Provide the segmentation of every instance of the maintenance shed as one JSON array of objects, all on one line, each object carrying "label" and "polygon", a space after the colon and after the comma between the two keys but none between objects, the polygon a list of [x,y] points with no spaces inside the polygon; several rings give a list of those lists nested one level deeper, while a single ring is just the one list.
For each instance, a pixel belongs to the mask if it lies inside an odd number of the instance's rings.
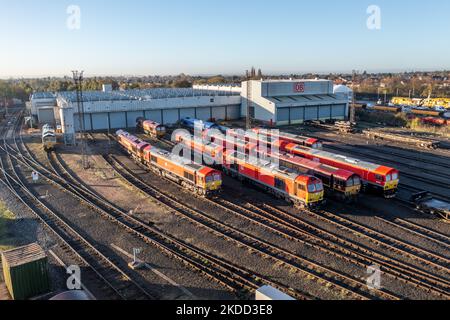
[{"label": "maintenance shed", "polygon": [[131,128],[136,127],[136,119],[142,117],[167,125],[175,124],[183,118],[190,117],[206,121],[213,120],[234,120],[240,118],[240,112],[241,98],[239,92],[200,90],[190,88],[176,89],[160,89],[113,91],[106,92],[98,91],[83,92],[83,99],[84,119],[80,119],[76,95],[74,92],[60,92],[57,97],[57,103],[64,133],[74,134],[84,123],[84,129],[90,131],[109,130]]},{"label": "maintenance shed", "polygon": [[272,125],[285,125],[300,124],[307,121],[345,120],[348,115],[348,97],[341,94],[334,94],[333,89],[333,82],[328,80],[252,80],[242,83],[242,101],[241,116],[245,117],[247,113],[248,98],[250,98],[250,114],[253,119]]}]

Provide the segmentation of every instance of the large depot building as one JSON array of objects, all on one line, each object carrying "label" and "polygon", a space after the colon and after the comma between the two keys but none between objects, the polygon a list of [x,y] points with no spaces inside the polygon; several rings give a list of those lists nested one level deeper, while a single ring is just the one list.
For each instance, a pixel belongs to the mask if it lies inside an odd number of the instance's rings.
[{"label": "large depot building", "polygon": [[[336,93],[334,93],[332,81],[326,80],[263,80],[257,81],[253,80],[242,84],[242,96],[241,116],[245,117],[247,113],[247,107],[250,103],[250,113],[254,119],[270,124],[277,125],[282,125],[299,124],[306,121],[317,120],[325,121],[330,119],[343,120],[347,117],[348,111],[348,95]],[[248,96],[248,90],[251,92]]]},{"label": "large depot building", "polygon": [[[332,80],[253,80],[242,83],[242,86],[195,86],[189,89],[159,89],[116,91],[107,86],[101,91],[83,92],[84,118],[81,122],[87,131],[110,130],[135,127],[137,117],[144,117],[167,125],[176,123],[186,117],[217,121],[222,120],[234,120],[247,117],[247,105],[250,105],[250,112],[255,120],[272,125],[283,125],[298,124],[311,120],[346,119],[348,112],[348,95],[341,93],[334,93]],[[60,92],[58,93],[36,93],[31,97],[32,113],[42,123],[61,124],[63,131],[66,135],[74,135],[80,128],[80,116],[75,92]]]}]

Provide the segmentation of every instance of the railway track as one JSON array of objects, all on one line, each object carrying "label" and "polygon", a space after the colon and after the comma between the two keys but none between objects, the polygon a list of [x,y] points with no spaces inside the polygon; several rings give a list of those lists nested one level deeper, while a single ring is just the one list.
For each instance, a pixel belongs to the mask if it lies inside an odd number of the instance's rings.
[{"label": "railway track", "polygon": [[[420,262],[434,268],[434,269],[449,273],[450,269],[448,267],[450,260],[444,257],[426,250],[410,244],[376,230],[335,214],[321,210],[316,212],[303,210],[303,212],[313,217],[334,225],[339,228],[352,233],[362,238],[364,238],[376,244],[384,247],[392,251]],[[287,213],[286,212],[275,207],[267,205],[265,206],[279,213]]]},{"label": "railway track", "polygon": [[[388,151],[384,149],[389,148],[389,149],[396,148],[388,145],[381,146],[384,148],[382,152],[399,158],[421,162],[425,162],[430,164],[447,168],[450,168],[450,164],[448,162],[448,158],[440,155],[433,155],[432,161],[427,155],[425,159],[414,155],[407,155],[403,153],[398,152],[398,150],[394,151],[392,150]],[[338,141],[350,147],[369,150],[375,152],[381,152],[378,148],[368,145],[354,145],[344,141]],[[337,141],[309,132],[305,135],[319,139],[325,142],[331,143],[335,143]],[[437,162],[436,159],[441,159],[445,162]],[[405,150],[405,153],[412,151]]]},{"label": "railway track", "polygon": [[82,277],[84,282],[94,286],[101,291],[102,298],[130,300],[154,299],[147,291],[134,281],[118,266],[117,262],[101,253],[95,246],[78,232],[70,226],[71,225],[57,213],[51,209],[28,187],[26,182],[17,170],[14,159],[7,150],[7,137],[4,136],[4,149],[0,158],[0,165],[3,176],[0,180],[17,198],[21,202],[35,215],[38,219],[58,240],[60,247],[71,261],[77,262],[83,271]]},{"label": "railway track", "polygon": [[241,211],[248,216],[254,216],[268,225],[273,225],[275,221],[284,227],[291,236],[295,235],[294,241],[304,238],[309,240],[309,243],[319,243],[323,246],[318,250],[325,251],[329,254],[334,255],[342,259],[362,266],[367,267],[375,263],[381,266],[386,275],[398,280],[429,292],[433,292],[443,297],[450,297],[450,281],[441,278],[419,269],[413,267],[398,260],[377,252],[352,241],[343,239],[332,233],[324,229],[320,228],[286,213],[274,212],[263,209],[264,205],[255,205],[249,202],[244,205],[240,205],[228,200],[220,199],[221,202],[225,202],[224,209],[232,208],[236,211]]},{"label": "railway track", "polygon": [[[388,270],[392,276],[403,281],[419,288],[433,292],[443,297],[449,297],[449,288],[450,283],[445,279],[432,275],[427,272],[420,270],[405,264],[397,260],[380,255],[377,256],[378,260],[375,259],[371,251],[370,254],[365,257],[366,261],[378,263],[382,265],[384,271]],[[422,232],[420,234],[420,226],[416,226],[415,234],[431,240],[437,240],[429,237],[430,231],[427,236]],[[359,256],[353,252],[350,252],[350,256],[352,255],[361,258],[361,253]],[[341,247],[341,251],[348,254],[349,250],[345,251]],[[355,248],[355,244],[350,243],[350,247]],[[281,231],[268,227],[278,233]],[[230,208],[223,207],[223,209],[230,211]],[[299,241],[299,237],[292,239],[298,241]],[[287,232],[283,232],[284,236],[287,236]],[[236,213],[237,209],[232,210],[232,212]],[[412,232],[414,230],[408,229],[407,231]],[[261,220],[255,222],[261,224]],[[255,209],[261,210],[260,206]],[[356,249],[360,250],[361,248],[357,246]],[[247,210],[247,214],[252,212]],[[346,259],[343,255],[340,257]],[[329,243],[325,245],[329,247]],[[365,253],[369,253],[367,249]],[[264,222],[267,226],[267,221]],[[341,241],[343,239],[336,239]],[[271,222],[273,225],[273,220]]]},{"label": "railway track", "polygon": [[[402,162],[396,161],[392,159],[388,159],[378,156],[361,152],[359,146],[349,146],[353,148],[358,148],[359,151],[354,150],[350,150],[346,148],[343,148],[332,145],[327,145],[326,148],[340,152],[355,155],[361,156],[365,158],[369,158],[372,160],[387,162],[411,169],[415,171],[419,170],[420,172],[427,173],[433,176],[439,177],[443,177],[450,180],[450,175],[442,171],[427,169],[422,167],[409,164],[406,164]],[[448,183],[443,182],[439,180],[433,180],[425,178],[419,175],[414,173],[406,172],[402,171],[401,174],[406,177],[429,184],[443,188],[448,188]]]},{"label": "railway track", "polygon": [[[106,211],[90,201],[81,190],[76,188],[72,189],[74,186],[65,187],[59,182],[54,182],[55,185],[75,195],[78,199],[91,207],[101,213],[103,217],[117,223],[123,227],[130,233],[134,234],[148,243],[153,245],[160,249],[169,256],[177,258],[180,261],[213,279],[236,293],[236,284],[240,284],[240,288],[245,288],[253,291],[259,287],[245,279],[252,276],[247,274],[242,276],[236,271],[224,270],[222,276],[220,265],[216,271],[209,267],[205,267],[201,264],[206,261],[210,264],[214,265],[213,256],[209,260],[207,254],[201,256],[199,250],[196,254],[195,248],[193,252],[202,263],[200,263],[196,260],[177,252],[174,248],[167,246],[163,243],[157,240],[167,240],[162,233],[155,230],[154,235],[147,231],[147,226],[137,222],[133,225],[130,225],[126,218],[134,220],[132,217],[127,217],[125,212],[120,212],[123,216],[118,215],[117,212],[112,213]],[[183,247],[187,252],[190,245],[185,245],[180,242],[179,247]],[[171,245],[179,245],[175,239]],[[243,279],[241,283],[237,281],[241,276]],[[101,199],[97,199],[98,203],[103,201]],[[216,262],[222,264],[221,260]],[[227,281],[231,279],[233,281]]]},{"label": "railway track", "polygon": [[[266,280],[262,283],[260,279],[265,279],[260,275],[254,274],[243,268],[196,248],[191,245],[170,236],[159,230],[155,227],[150,226],[137,219],[131,217],[120,209],[102,199],[97,195],[84,186],[77,190],[91,202],[99,203],[103,203],[103,208],[95,208],[103,214],[107,214],[109,218],[119,222],[125,226],[129,232],[136,234],[147,242],[157,247],[169,256],[182,262],[186,265],[235,292],[239,295],[242,294],[241,290],[246,290],[245,294],[252,292],[265,283],[270,284],[283,290],[298,299],[313,299],[314,297],[308,295],[283,286],[274,281],[270,281]],[[70,180],[75,179],[56,158],[49,159],[55,170],[62,178]],[[72,181],[72,183],[80,184],[78,182]]]},{"label": "railway track", "polygon": [[[368,299],[363,294],[366,287],[366,283],[360,280],[339,273],[326,267],[322,266],[262,240],[234,228],[206,215],[205,214],[182,203],[174,197],[163,192],[138,178],[117,159],[107,157],[106,159],[113,167],[119,175],[129,183],[174,211],[189,219],[196,224],[200,223],[209,230],[218,235],[258,253],[263,257],[272,259],[276,262],[281,263],[289,267],[294,269],[308,277],[312,277],[320,283],[326,283],[330,286],[344,290],[350,295],[356,296],[360,299]],[[395,295],[380,290],[377,294],[379,297],[387,299],[399,299]],[[344,285],[337,283],[333,278],[339,279]],[[359,289],[360,293],[354,294]]]},{"label": "railway track", "polygon": [[401,229],[410,233],[421,237],[435,243],[440,245],[450,250],[450,237],[444,235],[440,233],[434,232],[432,230],[400,218],[392,218],[390,219],[382,217],[376,216],[376,219],[385,223]]},{"label": "railway track", "polygon": [[[411,195],[414,194],[425,191],[424,188],[418,188],[418,187],[403,183],[402,182],[399,186],[399,189],[402,189],[411,193]],[[430,193],[431,196],[432,194],[433,198],[439,199],[443,201],[450,202],[450,197],[437,193],[431,192]],[[410,205],[415,206],[415,203],[414,203],[409,200],[405,201]]]}]

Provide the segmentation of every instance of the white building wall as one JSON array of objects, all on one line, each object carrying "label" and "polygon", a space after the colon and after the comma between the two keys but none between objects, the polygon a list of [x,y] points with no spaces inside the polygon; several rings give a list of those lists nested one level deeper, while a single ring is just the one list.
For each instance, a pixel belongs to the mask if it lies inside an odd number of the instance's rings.
[{"label": "white building wall", "polygon": [[[157,109],[171,109],[197,107],[206,107],[240,105],[241,103],[241,96],[208,96],[206,97],[186,97],[178,98],[158,99],[141,101],[137,100],[109,101],[102,101],[84,102],[84,112],[87,113],[112,112],[129,111],[139,111]],[[76,114],[78,108],[76,103],[67,102],[59,100],[57,104],[61,107],[68,106],[73,108]]]},{"label": "white building wall", "polygon": [[55,106],[56,104],[56,99],[54,98],[52,99],[32,99],[31,104],[31,111],[32,115],[38,115],[38,109],[42,107],[46,107]]},{"label": "white building wall", "polygon": [[267,97],[287,96],[306,95],[320,95],[333,94],[333,85],[332,81],[326,80],[290,80],[286,81],[262,81],[262,96]]},{"label": "white building wall", "polygon": [[[275,109],[275,105],[270,101],[262,96],[262,85],[261,81],[252,80],[251,86],[252,92],[251,94],[252,104],[255,108],[255,119],[268,122],[276,120]],[[241,116],[246,118],[247,112],[247,98],[248,82],[243,82],[242,87],[242,99]]]},{"label": "white building wall", "polygon": [[[253,80],[251,85],[252,89],[251,97],[253,105],[255,108],[255,119],[269,123],[281,125],[292,123],[300,123],[306,120],[325,120],[330,119],[331,114],[330,106],[334,110],[333,115],[338,113],[342,116],[343,112],[338,104],[344,105],[347,113],[348,107],[348,99],[342,95],[335,95],[332,97],[326,97],[333,94],[333,85],[332,81],[326,80],[275,80],[257,81]],[[247,110],[247,81],[242,84],[242,99],[241,116],[246,118]],[[298,97],[300,96],[311,97],[299,99],[304,101],[296,101],[287,97]],[[335,117],[335,119],[340,119],[344,116]],[[320,96],[321,98],[315,97]]]},{"label": "white building wall", "polygon": [[223,85],[193,85],[193,89],[200,90],[220,91],[235,93],[241,93],[242,89],[240,86],[235,86],[229,85],[231,86]]}]

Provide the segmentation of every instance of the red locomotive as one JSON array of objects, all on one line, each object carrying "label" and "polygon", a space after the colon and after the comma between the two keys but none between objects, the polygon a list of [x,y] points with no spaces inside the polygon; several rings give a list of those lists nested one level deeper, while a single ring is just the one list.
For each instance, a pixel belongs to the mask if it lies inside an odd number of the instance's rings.
[{"label": "red locomotive", "polygon": [[382,192],[386,198],[394,198],[397,192],[399,183],[399,171],[393,168],[388,167],[339,155],[320,150],[312,149],[297,145],[296,143],[279,146],[281,150],[304,158],[341,169],[350,171],[360,176],[363,183],[362,185],[365,190],[371,188]]},{"label": "red locomotive", "polygon": [[[214,142],[207,142],[200,139],[195,139],[189,135],[181,133],[177,137],[177,141],[184,145],[189,147],[193,151],[201,153],[203,161],[207,161],[208,165],[214,163],[226,173],[242,181],[248,181],[262,188],[268,192],[286,200],[294,204],[299,207],[313,207],[322,203],[324,194],[323,185],[321,181],[311,175],[299,173],[285,167],[277,168],[273,162],[259,159],[250,160],[251,158],[240,152],[236,151],[237,147],[233,145],[226,145],[225,149],[222,144],[217,144]],[[246,144],[244,149],[249,149]]]},{"label": "red locomotive", "polygon": [[324,191],[322,181],[313,176],[300,174],[288,168],[275,166],[272,162],[259,159],[250,159],[244,154],[231,150],[225,152],[223,168],[223,172],[242,181],[247,181],[282,199],[293,204],[297,207],[304,208],[306,207],[311,208],[316,207],[323,203],[324,199]]},{"label": "red locomotive", "polygon": [[156,122],[150,120],[146,120],[143,118],[138,118],[137,121],[137,128],[142,130],[144,132],[152,137],[157,138],[161,138],[165,136],[166,132],[166,127],[163,125]]},{"label": "red locomotive", "polygon": [[335,195],[338,199],[349,202],[357,199],[361,189],[361,180],[358,175],[350,171],[334,167],[289,154],[285,153],[281,153],[272,156],[277,157],[280,165],[294,170],[300,173],[309,174],[313,175],[322,181],[326,191],[327,196]]},{"label": "red locomotive", "polygon": [[200,195],[205,196],[216,193],[221,189],[222,181],[221,173],[206,166],[196,164],[191,161],[155,147],[124,131],[120,130],[116,133],[118,141],[131,156],[137,161],[145,165],[154,172],[159,175],[169,179],[190,190]]}]

